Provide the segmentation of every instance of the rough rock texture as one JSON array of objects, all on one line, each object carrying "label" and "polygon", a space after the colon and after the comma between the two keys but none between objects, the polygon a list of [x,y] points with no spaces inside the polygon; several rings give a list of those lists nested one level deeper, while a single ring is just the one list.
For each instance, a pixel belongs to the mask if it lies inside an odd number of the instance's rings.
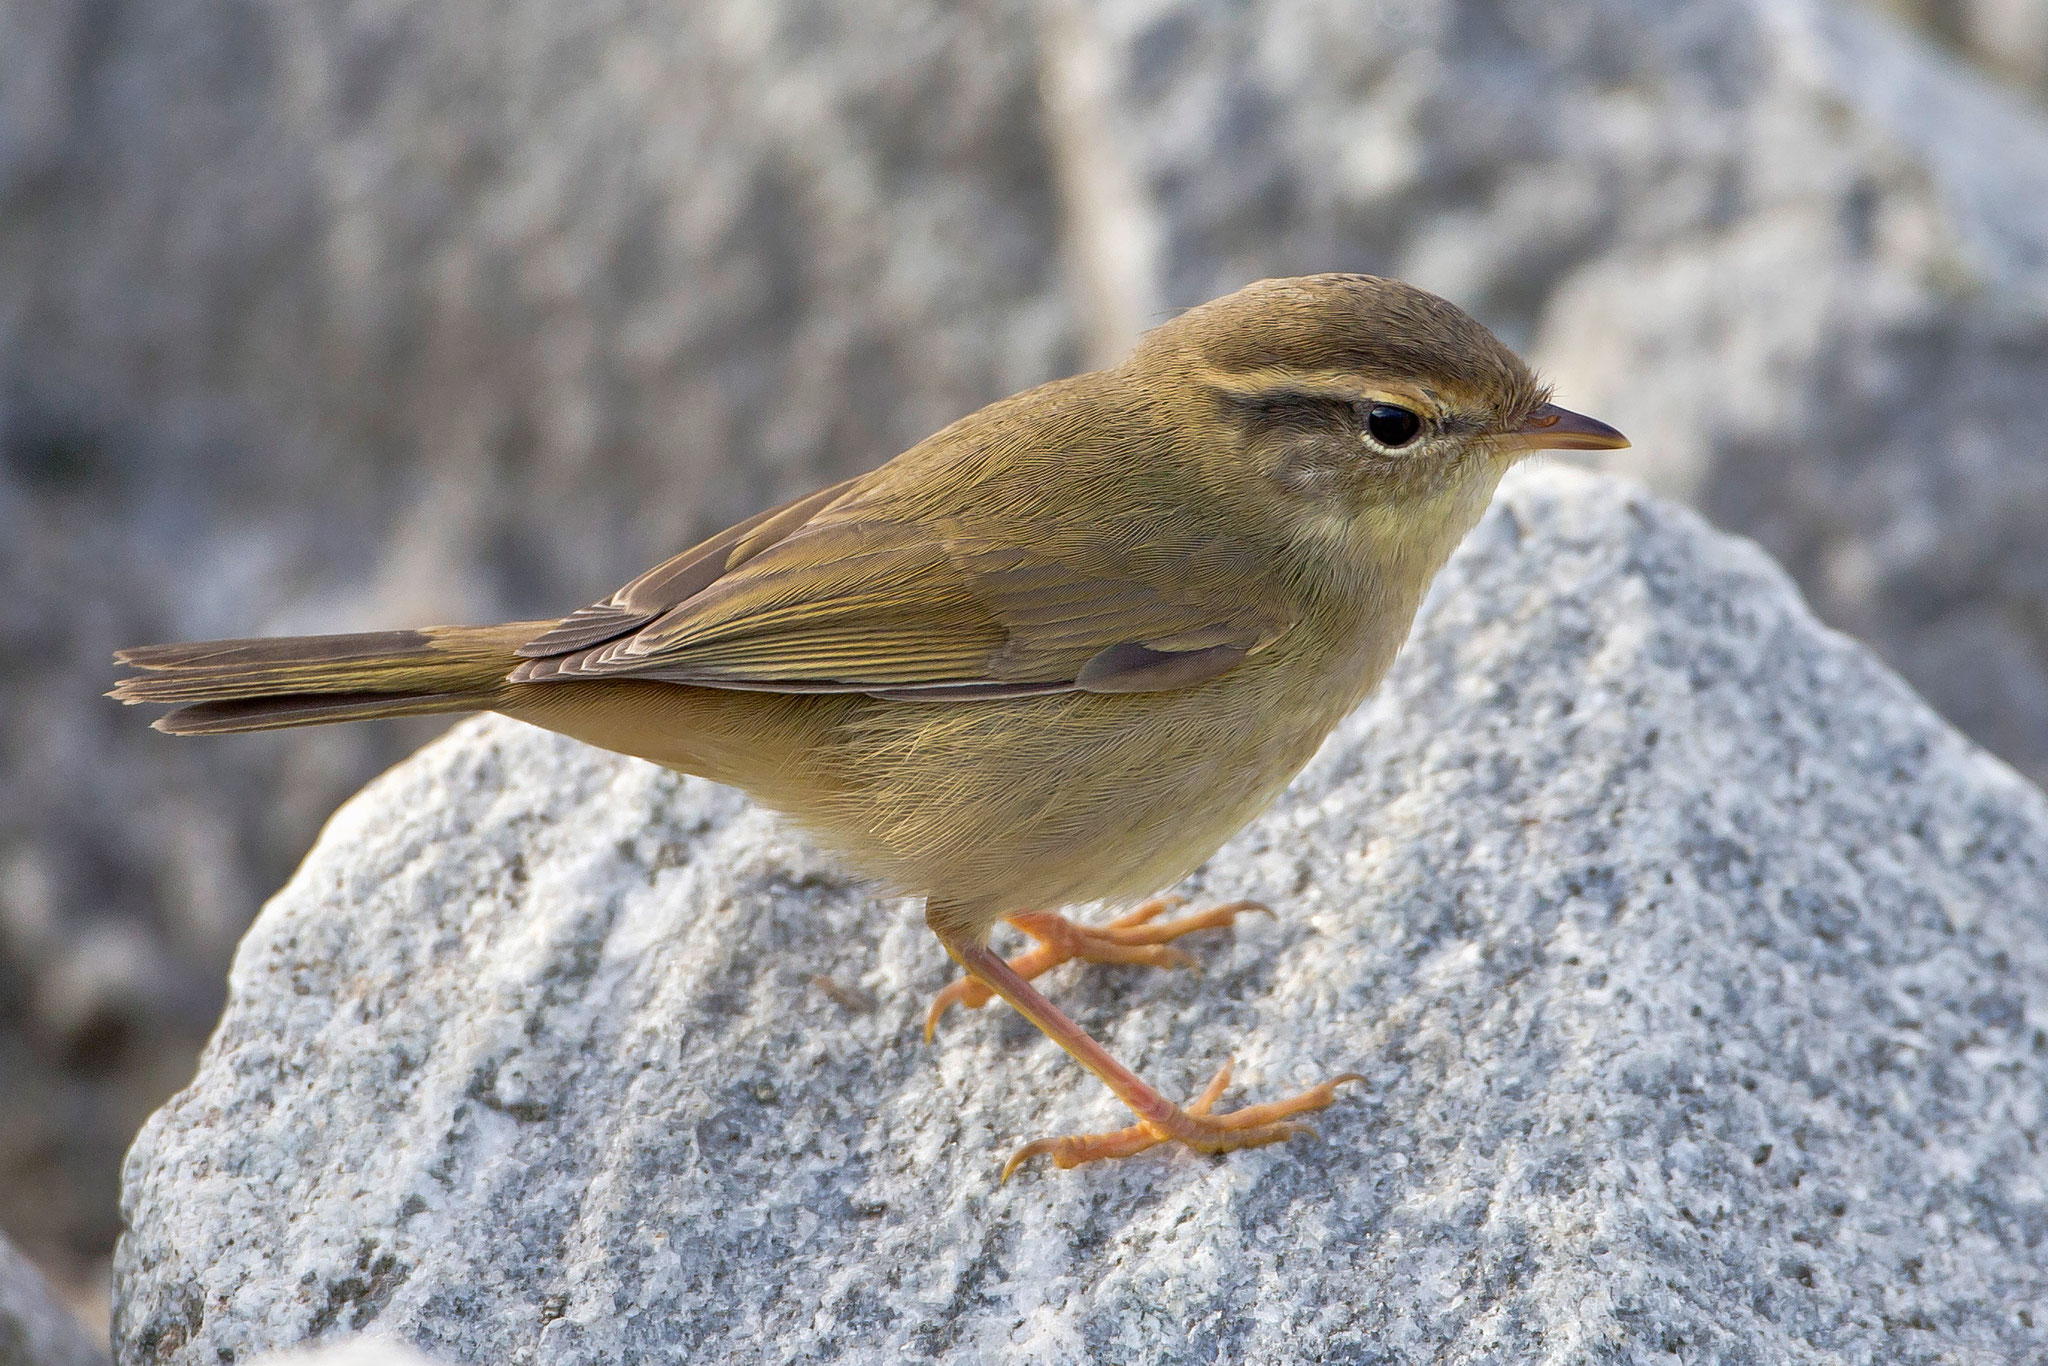
[{"label": "rough rock texture", "polygon": [[106,1348],[89,1340],[79,1323],[57,1303],[38,1271],[4,1237],[0,1235],[0,1366],[103,1366],[110,1359]]},{"label": "rough rock texture", "polygon": [[1,1222],[38,1249],[104,1247],[115,1152],[204,1035],[231,943],[336,801],[425,732],[389,726],[174,746],[100,700],[108,648],[142,639],[524,615],[574,606],[703,529],[886,455],[983,400],[1111,353],[1164,313],[1261,275],[1338,267],[1398,272],[1463,301],[1565,380],[1565,396],[1631,431],[1642,471],[1780,555],[1828,619],[1869,639],[1953,720],[2037,777],[2048,773],[2048,536],[2048,140],[2038,114],[1854,8],[1812,0],[1300,0],[1246,7],[1173,0],[732,0],[676,7],[491,0],[0,0],[0,690],[0,765],[33,779],[0,785],[0,1084],[34,1100],[0,1122]]},{"label": "rough rock texture", "polygon": [[393,1339],[376,1335],[365,1335],[335,1344],[298,1351],[268,1353],[251,1362],[251,1366],[434,1366],[430,1360]]},{"label": "rough rock texture", "polygon": [[1280,801],[1196,876],[1198,897],[1268,896],[1281,913],[1202,947],[1202,975],[1062,969],[1049,986],[1124,1057],[1168,1089],[1189,1090],[1235,1053],[1241,1094],[1272,1094],[1344,1068],[1367,1074],[1307,1143],[1214,1159],[1159,1152],[1113,1167],[995,1181],[1001,1155],[1026,1136],[1122,1122],[1114,1103],[1013,1015],[949,1018],[934,1049],[917,1038],[923,1003],[949,976],[913,905],[875,900],[734,794],[496,720],[468,723],[351,801],[239,951],[227,1015],[194,1084],[147,1125],[129,1162],[115,1315],[121,1361],[202,1363],[371,1326],[456,1361],[2014,1362],[2048,1354],[2048,1196],[2040,1154],[2048,1087],[2048,798],[1949,728],[1862,648],[1818,625],[1762,553],[1626,486],[1562,470],[1519,477],[1451,566],[1395,672]]}]

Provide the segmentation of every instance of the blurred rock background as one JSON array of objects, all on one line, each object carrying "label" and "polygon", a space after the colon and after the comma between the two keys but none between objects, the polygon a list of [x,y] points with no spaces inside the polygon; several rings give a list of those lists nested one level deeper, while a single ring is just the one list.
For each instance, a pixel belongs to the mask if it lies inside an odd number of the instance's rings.
[{"label": "blurred rock background", "polygon": [[1399,274],[1460,301],[1551,371],[1566,401],[1616,422],[1638,441],[1624,464],[1778,554],[1830,621],[1867,639],[1960,726],[2040,780],[2048,755],[2048,0],[1307,0],[1227,8],[1186,0],[740,0],[653,6],[611,0],[0,0],[0,856],[0,1225],[85,1305],[114,1237],[117,1160],[141,1117],[184,1079],[215,1013],[234,940],[340,799],[431,731],[397,726],[175,743],[103,699],[112,648],[139,641],[489,619],[564,611],[732,518],[878,461],[989,399],[1116,355],[1142,327],[1256,277],[1336,268]]},{"label": "blurred rock background", "polygon": [[2048,6],[2037,0],[1873,0],[1882,9],[2017,88],[2039,97],[2048,97]]}]

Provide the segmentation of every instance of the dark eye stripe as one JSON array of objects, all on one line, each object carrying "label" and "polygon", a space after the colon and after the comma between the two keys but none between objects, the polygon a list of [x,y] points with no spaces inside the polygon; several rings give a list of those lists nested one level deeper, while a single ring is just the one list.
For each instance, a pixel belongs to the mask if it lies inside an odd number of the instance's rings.
[{"label": "dark eye stripe", "polygon": [[1357,422],[1354,404],[1347,400],[1321,394],[1287,390],[1272,390],[1255,394],[1231,396],[1231,403],[1241,417],[1250,419],[1266,430],[1284,430],[1309,431],[1341,429]]},{"label": "dark eye stripe", "polygon": [[1406,448],[1419,436],[1425,423],[1415,411],[1398,404],[1355,399],[1327,392],[1278,388],[1251,392],[1221,391],[1221,396],[1241,413],[1273,425],[1308,428],[1337,423],[1363,426],[1374,442],[1389,450]]},{"label": "dark eye stripe", "polygon": [[1277,389],[1244,394],[1229,394],[1225,396],[1235,405],[1249,411],[1263,413],[1297,411],[1321,412],[1350,409],[1356,401],[1344,395],[1301,390]]}]

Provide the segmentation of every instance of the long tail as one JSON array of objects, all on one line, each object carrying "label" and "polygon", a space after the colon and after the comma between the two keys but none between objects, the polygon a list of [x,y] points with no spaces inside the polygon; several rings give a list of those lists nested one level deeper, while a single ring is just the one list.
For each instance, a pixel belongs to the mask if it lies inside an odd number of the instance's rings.
[{"label": "long tail", "polygon": [[174,704],[177,709],[153,722],[155,729],[174,734],[214,734],[277,729],[372,718],[410,716],[487,709],[508,686],[506,675],[521,661],[513,651],[554,624],[543,620],[481,627],[446,627],[356,634],[217,641],[137,647],[117,652],[116,661],[144,672],[120,680],[108,695],[125,703]]}]

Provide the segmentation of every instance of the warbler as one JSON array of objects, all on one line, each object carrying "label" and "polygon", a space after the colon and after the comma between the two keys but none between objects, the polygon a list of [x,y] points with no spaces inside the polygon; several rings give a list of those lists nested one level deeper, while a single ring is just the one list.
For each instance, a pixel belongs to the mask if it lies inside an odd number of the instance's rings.
[{"label": "warbler", "polygon": [[[109,694],[124,702],[175,705],[155,726],[177,735],[253,731],[368,718],[487,710],[737,788],[795,820],[880,883],[925,898],[927,924],[966,974],[933,1003],[926,1037],[946,1007],[1003,998],[1111,1088],[1136,1116],[1126,1129],[1029,1142],[1003,1169],[1045,1152],[1064,1168],[1172,1142],[1217,1152],[1289,1139],[1350,1074],[1291,1097],[1216,1114],[1228,1064],[1193,1103],[1177,1106],[1123,1066],[1031,983],[1067,959],[1166,966],[1186,961],[1170,941],[1232,920],[1248,903],[1166,919],[1179,903],[1158,898],[1104,927],[1086,928],[1059,913],[1081,902],[1129,903],[1178,881],[1272,800],[1389,669],[1431,579],[1482,513],[1505,470],[1534,450],[1625,447],[1613,427],[1556,406],[1530,369],[1484,327],[1444,299],[1390,278],[1328,274],[1257,282],[1156,327],[1120,365],[1039,386],[965,416],[876,469],[747,519],[560,620],[137,647],[116,656],[135,671]],[[991,929],[1005,919],[1039,943],[1012,963],[988,947]]]}]

